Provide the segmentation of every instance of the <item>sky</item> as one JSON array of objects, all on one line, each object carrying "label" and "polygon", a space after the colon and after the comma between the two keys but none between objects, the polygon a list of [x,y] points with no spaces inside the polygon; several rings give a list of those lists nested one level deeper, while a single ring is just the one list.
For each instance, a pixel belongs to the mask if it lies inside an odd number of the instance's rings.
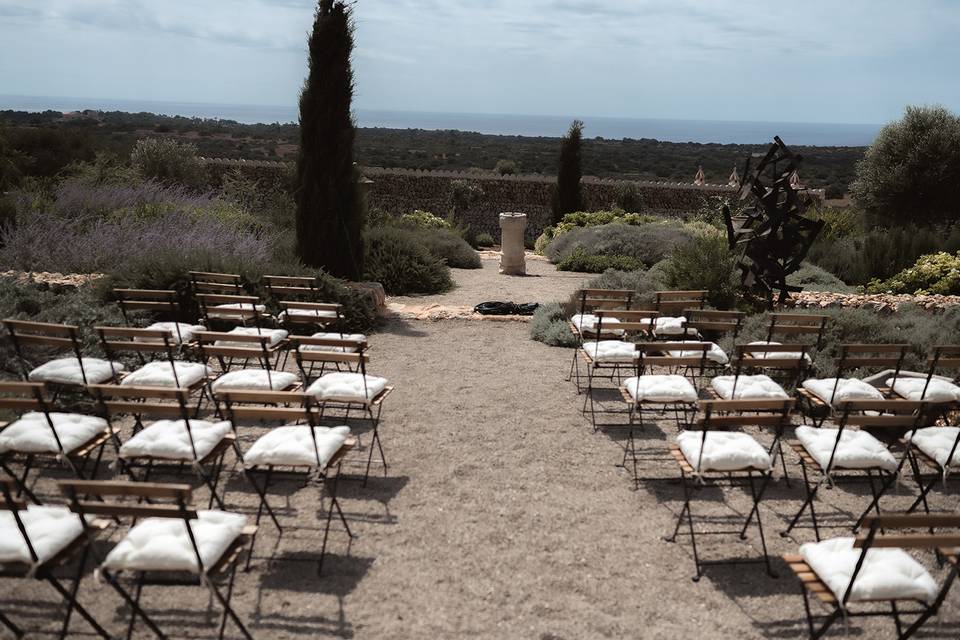
[{"label": "sky", "polygon": [[[899,117],[907,104],[940,104],[960,112],[960,0],[805,0],[801,2],[676,0],[354,0],[356,108],[384,110],[764,121],[883,123]],[[306,43],[315,4],[312,0],[0,0],[0,94],[264,105],[294,105],[307,70]]]}]

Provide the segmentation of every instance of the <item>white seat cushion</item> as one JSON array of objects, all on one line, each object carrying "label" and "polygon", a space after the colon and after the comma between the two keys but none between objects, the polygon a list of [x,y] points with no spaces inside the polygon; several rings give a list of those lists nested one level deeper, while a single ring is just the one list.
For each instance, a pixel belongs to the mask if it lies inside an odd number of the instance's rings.
[{"label": "white seat cushion", "polygon": [[943,468],[955,467],[960,465],[960,446],[954,453],[948,464],[947,459],[956,442],[960,427],[946,426],[938,426],[919,429],[908,436],[912,443],[925,454],[936,461]]},{"label": "white seat cushion", "polygon": [[772,465],[772,459],[765,449],[750,435],[738,432],[707,431],[702,459],[700,458],[704,435],[702,431],[683,431],[677,437],[677,441],[684,456],[690,465],[698,472],[744,470],[750,468],[769,470]]},{"label": "white seat cushion", "polygon": [[674,317],[666,316],[658,316],[654,322],[654,334],[658,336],[681,336],[685,335],[692,336],[698,335],[696,328],[687,328],[683,325],[687,322],[687,318],[683,316]]},{"label": "white seat cushion", "polygon": [[584,343],[583,348],[586,353],[596,362],[632,362],[636,360],[638,356],[635,343],[616,340],[601,340],[599,341],[591,341]]},{"label": "white seat cushion", "polygon": [[[288,337],[288,331],[280,329],[265,329],[254,327],[237,327],[232,329],[227,333],[231,334],[253,336],[265,336],[269,338],[268,346],[275,346]],[[234,342],[227,340],[219,340],[215,342],[215,346],[250,347],[256,347],[258,343],[250,342]]]},{"label": "white seat cushion", "polygon": [[[595,332],[598,319],[596,315],[592,314],[576,314],[570,319],[574,326],[582,333]],[[607,331],[608,326],[612,325],[619,324],[619,320],[615,318],[604,318],[603,323],[603,331]],[[617,332],[611,326],[610,332]]]},{"label": "white seat cushion", "polygon": [[[136,524],[118,544],[110,551],[103,563],[104,568],[116,570],[162,570],[198,572],[196,554],[192,545],[183,519],[173,518],[147,518]],[[189,522],[204,567],[208,568],[215,564],[241,533],[246,523],[246,516],[220,511],[202,511],[197,512],[199,517]]]},{"label": "white seat cushion", "polygon": [[270,432],[258,439],[243,456],[244,466],[270,465],[317,466],[317,451],[320,458],[319,468],[324,468],[350,435],[349,426],[325,427],[314,427],[316,450],[311,442],[310,426],[304,425],[288,425],[271,429]]},{"label": "white seat cushion", "polygon": [[387,379],[375,376],[367,375],[364,385],[364,376],[358,372],[331,372],[322,376],[309,386],[305,392],[322,400],[334,400],[354,402],[365,402],[374,398],[384,390],[388,383]]},{"label": "white seat cushion", "polygon": [[198,363],[179,361],[156,361],[148,363],[139,369],[125,376],[121,381],[121,385],[146,386],[175,387],[178,382],[180,387],[189,387],[197,383],[211,373],[211,369],[205,365]]},{"label": "white seat cushion", "polygon": [[[803,356],[804,361],[808,363],[812,362],[809,354],[798,352],[752,352],[749,356],[759,359],[773,359],[784,360],[793,359],[798,360]],[[750,345],[781,345],[781,342],[771,341],[754,341],[746,344]]]},{"label": "white seat cushion", "polygon": [[784,389],[767,375],[760,374],[758,375],[742,375],[738,377],[730,375],[714,377],[711,381],[711,385],[720,398],[729,400],[736,399],[748,399],[752,400],[769,399],[788,399],[789,396]]},{"label": "white seat cushion", "polygon": [[98,384],[110,380],[114,374],[125,371],[124,365],[118,362],[113,362],[113,370],[109,361],[97,358],[82,358],[83,366],[82,371],[79,360],[73,356],[52,360],[32,370],[28,376],[30,381],[80,385],[84,384],[83,374],[86,373],[86,384]]},{"label": "white seat cushion", "polygon": [[231,423],[226,421],[216,422],[190,419],[189,423],[190,429],[189,435],[184,420],[160,420],[151,424],[121,445],[120,450],[120,458],[150,457],[174,460],[194,460],[190,442],[191,434],[196,450],[196,458],[201,459],[210,453],[231,431]]},{"label": "white seat cushion", "polygon": [[[83,533],[83,527],[80,517],[64,506],[41,506],[30,504],[26,510],[20,510],[19,514],[38,559],[39,564],[51,559]],[[15,562],[33,563],[28,547],[18,527],[12,512],[0,509],[0,563]]]},{"label": "white seat cushion", "polygon": [[925,400],[931,402],[951,402],[960,401],[960,387],[948,381],[935,378],[931,378],[928,386],[926,378],[898,377],[895,381],[891,378],[884,383],[898,395],[908,400],[916,401]]},{"label": "white seat cushion", "polygon": [[[849,601],[909,599],[917,599],[930,603],[936,598],[938,591],[936,582],[923,566],[903,550],[898,548],[870,548],[865,555],[864,562],[856,577]],[[853,547],[854,537],[841,537],[800,545],[800,553],[804,560],[833,593],[838,600],[842,599],[849,585],[862,550]]]},{"label": "white seat cushion", "polygon": [[281,322],[285,320],[288,315],[298,320],[307,319],[329,320],[338,318],[337,311],[309,309],[303,309],[293,308],[281,312],[278,317]]},{"label": "white seat cushion", "polygon": [[632,398],[637,402],[687,402],[691,403],[697,401],[697,393],[695,388],[684,376],[671,374],[669,375],[652,374],[636,377],[631,377],[624,382],[624,386]]},{"label": "white seat cushion", "polygon": [[[27,453],[60,453],[55,439],[45,415],[40,412],[27,412],[0,432],[0,453],[11,451]],[[108,427],[107,421],[99,417],[72,413],[50,413],[49,415],[64,450],[69,453],[106,431]]]},{"label": "white seat cushion", "polygon": [[176,344],[191,342],[194,338],[196,333],[202,331],[206,331],[206,327],[202,325],[196,325],[184,323],[172,322],[156,322],[147,327],[147,329],[156,330],[160,330],[168,332]]},{"label": "white seat cushion", "polygon": [[[722,365],[728,364],[729,360],[727,354],[716,343],[708,342],[709,348],[706,353],[706,359],[711,362]],[[684,358],[695,357],[699,357],[701,352],[699,350],[695,351],[689,350],[673,350],[666,352],[672,357]]]},{"label": "white seat cushion", "polygon": [[[342,334],[335,332],[317,332],[309,337],[332,340],[341,340],[361,343],[366,342],[367,338],[364,334]],[[300,348],[304,351],[337,352],[345,352],[352,353],[357,351],[359,347],[342,347],[314,345],[307,345]]]},{"label": "white seat cushion", "polygon": [[270,371],[268,377],[268,372],[263,369],[243,369],[229,372],[219,377],[212,384],[213,391],[228,390],[269,390],[278,391],[288,389],[296,384],[299,379],[297,375],[289,372],[279,371]]},{"label": "white seat cushion", "polygon": [[841,406],[844,402],[860,400],[884,400],[882,393],[876,388],[861,380],[853,378],[842,379],[830,378],[823,379],[807,379],[802,384],[803,388],[814,394],[826,403],[831,404],[835,407]]},{"label": "white seat cushion", "polygon": [[[866,431],[844,429],[833,460],[833,468],[859,469],[880,468],[894,473],[898,467],[898,462],[882,443]],[[798,426],[795,432],[797,438],[806,450],[822,468],[826,469],[837,439],[838,429],[830,428],[817,428],[806,426]]]},{"label": "white seat cushion", "polygon": [[258,313],[263,313],[266,309],[265,305],[261,304],[237,303],[230,303],[226,304],[222,304],[207,308],[207,314],[209,317],[222,318],[239,318],[239,314],[232,312],[242,310],[247,312],[254,310]]}]

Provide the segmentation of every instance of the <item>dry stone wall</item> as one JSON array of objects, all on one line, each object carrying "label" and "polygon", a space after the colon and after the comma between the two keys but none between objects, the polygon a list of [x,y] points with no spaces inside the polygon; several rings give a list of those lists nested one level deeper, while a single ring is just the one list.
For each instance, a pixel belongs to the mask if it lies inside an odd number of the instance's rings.
[{"label": "dry stone wall", "polygon": [[[454,171],[364,167],[362,172],[371,182],[367,187],[368,202],[372,206],[396,216],[419,208],[443,216],[451,209],[451,183],[457,180],[469,181],[482,189],[483,197],[466,211],[459,211],[458,216],[478,233],[483,232],[499,237],[499,212],[516,211],[528,214],[527,239],[534,239],[550,224],[552,190],[556,178],[539,174],[501,176],[495,172],[475,171],[466,172]],[[680,215],[694,211],[710,196],[732,196],[737,190],[726,185],[630,181],[641,193],[646,212],[667,215]],[[212,186],[218,186],[227,172],[238,169],[250,177],[266,183],[289,185],[293,172],[291,163],[216,159],[205,159]],[[616,185],[628,182],[587,176],[583,180],[585,210],[608,209],[613,204]],[[816,191],[811,195],[822,198],[822,192]]]}]

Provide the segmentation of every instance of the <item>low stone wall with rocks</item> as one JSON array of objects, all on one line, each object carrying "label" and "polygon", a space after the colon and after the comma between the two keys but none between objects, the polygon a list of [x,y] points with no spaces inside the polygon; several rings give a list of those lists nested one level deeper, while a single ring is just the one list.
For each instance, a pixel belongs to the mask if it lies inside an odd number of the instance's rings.
[{"label": "low stone wall with rocks", "polygon": [[960,296],[934,295],[886,294],[850,294],[806,291],[792,295],[787,304],[796,308],[866,308],[882,312],[893,312],[902,304],[914,304],[931,311],[940,310],[960,305]]}]

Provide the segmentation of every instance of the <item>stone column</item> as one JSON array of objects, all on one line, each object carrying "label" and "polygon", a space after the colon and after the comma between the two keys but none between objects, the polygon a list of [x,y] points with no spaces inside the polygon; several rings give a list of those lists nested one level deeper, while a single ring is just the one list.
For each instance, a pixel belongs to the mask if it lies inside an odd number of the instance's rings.
[{"label": "stone column", "polygon": [[527,223],[527,217],[525,213],[505,212],[499,216],[502,235],[501,242],[501,248],[500,273],[508,275],[525,275],[524,231]]}]

